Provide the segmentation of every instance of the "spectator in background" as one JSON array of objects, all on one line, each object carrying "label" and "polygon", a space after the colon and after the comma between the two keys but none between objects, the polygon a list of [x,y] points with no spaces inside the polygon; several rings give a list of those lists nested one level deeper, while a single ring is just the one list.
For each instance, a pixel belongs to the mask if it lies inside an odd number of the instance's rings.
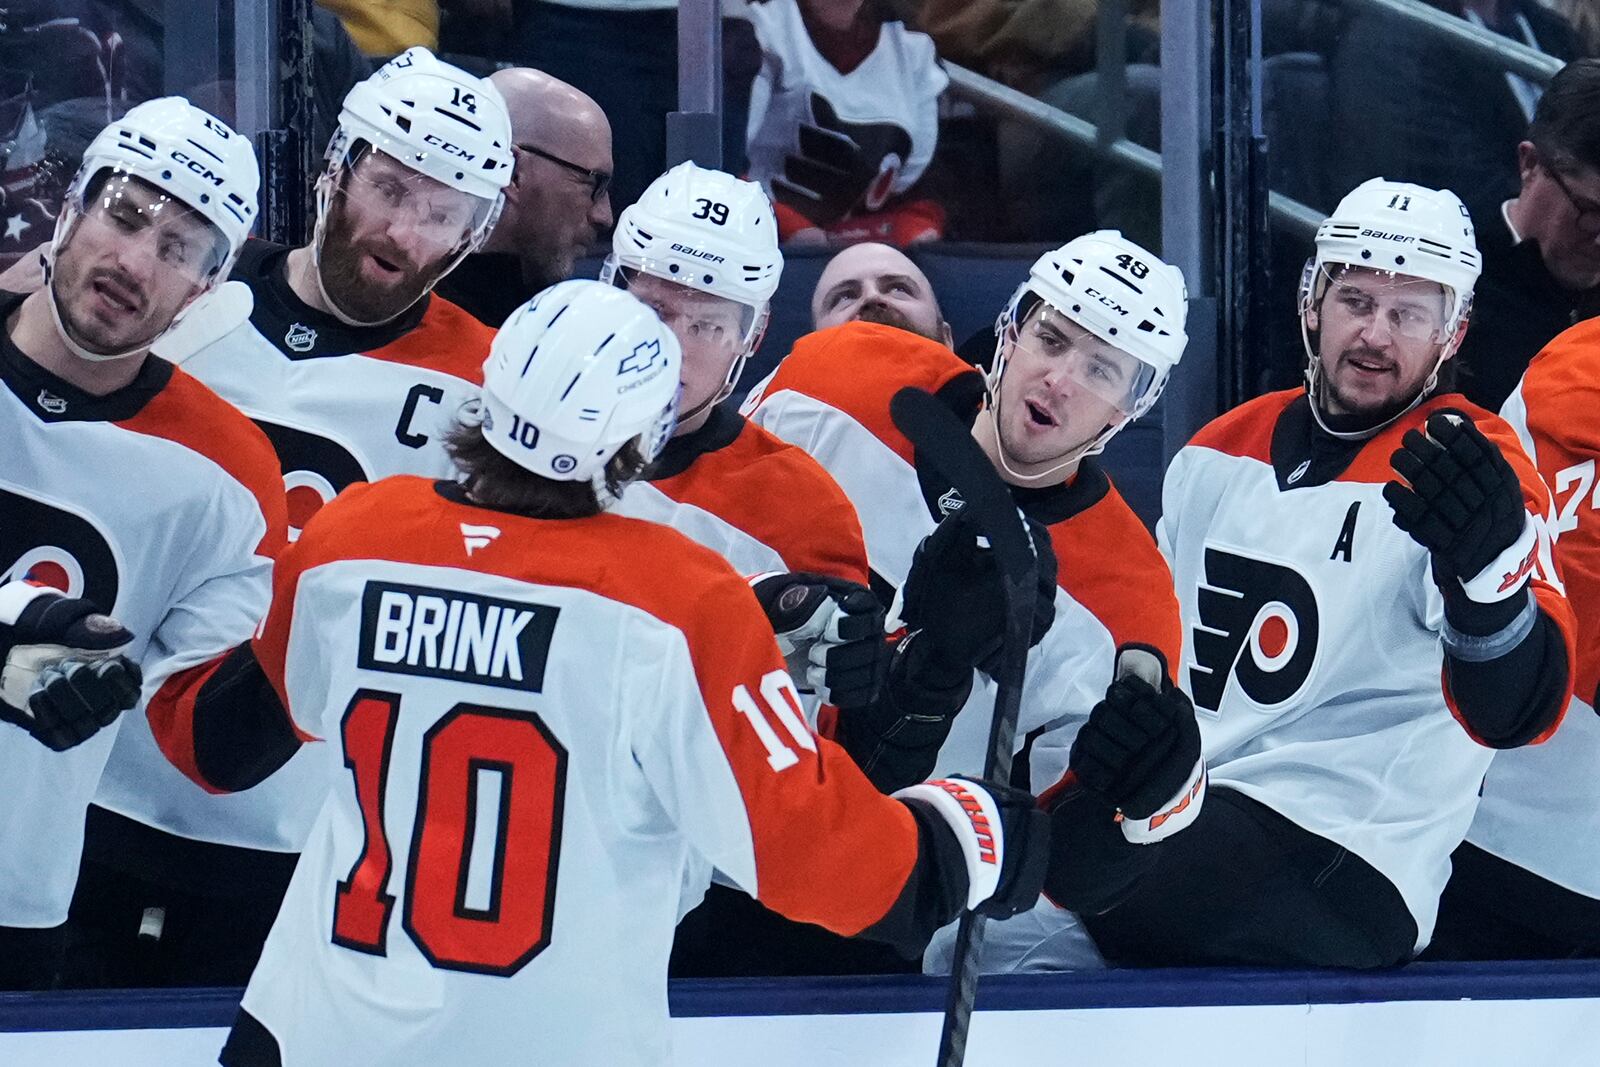
[{"label": "spectator in background", "polygon": [[[915,0],[916,24],[933,38],[940,56],[1034,96],[1061,79],[1086,72],[1095,65],[1097,0]],[[1154,53],[1159,29],[1159,0],[1133,0],[1128,5],[1130,53]]]},{"label": "spectator in background", "polygon": [[1583,55],[1588,56],[1600,55],[1600,7],[1591,0],[1546,0],[1547,5],[1567,19],[1578,36]]},{"label": "spectator in background", "polygon": [[336,14],[364,53],[369,56],[384,56],[396,54],[416,44],[435,50],[438,46],[440,6],[435,0],[316,0],[318,5]]},{"label": "spectator in background", "polygon": [[765,0],[748,8],[764,58],[751,95],[748,144],[751,178],[765,184],[777,207],[781,235],[786,242],[843,243],[871,240],[903,245],[943,236],[945,210],[918,187],[933,158],[938,136],[938,98],[949,81],[937,61],[931,38],[909,30],[878,0]]},{"label": "spectator in background", "polygon": [[952,334],[927,277],[913,261],[897,249],[880,243],[868,242],[845,249],[829,260],[810,299],[813,327],[819,330],[851,321],[873,322],[898,327],[952,348]]},{"label": "spectator in background", "polygon": [[[1330,64],[1333,137],[1327,155],[1332,187],[1345,189],[1374,174],[1435,188],[1450,188],[1468,204],[1495,202],[1517,194],[1517,171],[1505,148],[1525,130],[1540,94],[1540,86],[1468,53],[1402,14],[1365,7],[1352,13],[1331,50]],[[1431,5],[1566,62],[1578,57],[1580,44],[1567,20],[1534,0],[1431,0]]]},{"label": "spectator in background", "polygon": [[1521,186],[1518,196],[1472,212],[1485,265],[1472,312],[1472,325],[1459,351],[1462,373],[1458,385],[1468,398],[1490,410],[1499,410],[1534,356],[1551,339],[1580,320],[1600,313],[1600,60],[1573,61],[1556,76],[1541,99],[1526,138],[1516,147]]},{"label": "spectator in background", "polygon": [[488,80],[503,94],[511,117],[516,164],[502,213],[482,250],[468,258],[436,286],[439,292],[489,326],[498,327],[510,313],[536,293],[572,275],[575,262],[613,222],[609,190],[613,168],[611,128],[603,111],[590,97],[564,82],[531,68],[509,68],[495,72]]}]

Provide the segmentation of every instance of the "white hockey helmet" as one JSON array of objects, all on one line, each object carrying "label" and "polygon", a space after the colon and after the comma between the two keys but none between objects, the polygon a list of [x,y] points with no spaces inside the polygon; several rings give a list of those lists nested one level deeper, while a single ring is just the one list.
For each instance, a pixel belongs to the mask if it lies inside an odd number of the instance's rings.
[{"label": "white hockey helmet", "polygon": [[[47,276],[53,274],[56,252],[66,244],[79,221],[91,206],[88,201],[91,187],[99,198],[119,197],[127,179],[137,179],[154,188],[160,195],[193,211],[216,232],[216,244],[209,257],[193,266],[196,277],[209,290],[224,282],[257,217],[260,176],[251,141],[213,116],[176,96],[147,101],[135,106],[96,135],[85,151],[79,168],[66,193],[51,244],[44,252]],[[73,338],[63,322],[53,286],[50,304],[60,335],[70,350],[82,358],[97,361],[117,359],[148,348],[155,338],[128,350],[108,353],[89,350]],[[173,319],[174,325],[189,308]]]},{"label": "white hockey helmet", "polygon": [[[1462,343],[1469,321],[1474,287],[1483,267],[1476,244],[1474,227],[1464,203],[1452,192],[1374,177],[1347,194],[1315,233],[1315,253],[1302,272],[1298,295],[1303,343],[1307,358],[1306,376],[1314,416],[1327,432],[1343,439],[1366,437],[1399,417],[1433,392],[1440,368]],[[1402,410],[1376,427],[1353,432],[1332,430],[1322,419],[1322,363],[1311,340],[1308,314],[1317,308],[1340,267],[1357,267],[1436,282],[1444,289],[1448,309],[1434,341],[1440,345],[1434,368],[1416,397]]]},{"label": "white hockey helmet", "polygon": [[1140,367],[1120,396],[1104,396],[1128,416],[1105,429],[1083,450],[1067,460],[1100,452],[1121,427],[1146,413],[1157,401],[1186,347],[1187,288],[1181,272],[1114,230],[1100,230],[1075,238],[1060,248],[1042,255],[1031,267],[1028,278],[1018,288],[996,320],[997,349],[987,380],[992,405],[998,405],[999,387],[1010,346],[1020,341],[1020,329],[1035,307],[1043,303],[1103,341],[1133,357]]},{"label": "white hockey helmet", "polygon": [[1474,228],[1466,207],[1453,192],[1374,177],[1347,194],[1315,233],[1316,252],[1303,276],[1299,295],[1302,313],[1314,305],[1328,279],[1329,266],[1348,265],[1435,281],[1445,288],[1449,302],[1442,341],[1456,339],[1469,316],[1473,290],[1482,269],[1482,259],[1476,245]]},{"label": "white hockey helmet", "polygon": [[483,370],[484,436],[493,447],[523,468],[544,477],[562,481],[590,480],[603,492],[605,466],[627,443],[636,442],[645,461],[654,460],[670,436],[675,421],[681,356],[677,338],[648,307],[624,291],[596,281],[573,280],[550,287],[513,312],[496,334]]},{"label": "white hockey helmet", "polygon": [[602,269],[601,281],[626,287],[630,272],[640,272],[723,298],[740,306],[743,334],[721,398],[733,388],[746,358],[758,346],[769,319],[770,302],[779,285],[783,265],[774,210],[764,190],[756,183],[685,161],[654,180],[637,201],[622,212],[613,234],[613,250]]}]

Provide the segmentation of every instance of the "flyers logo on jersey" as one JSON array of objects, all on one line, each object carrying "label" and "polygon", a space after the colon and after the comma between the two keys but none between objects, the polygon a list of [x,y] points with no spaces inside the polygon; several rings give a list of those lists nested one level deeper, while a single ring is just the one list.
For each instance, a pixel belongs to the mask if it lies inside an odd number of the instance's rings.
[{"label": "flyers logo on jersey", "polygon": [[1300,694],[1316,661],[1319,632],[1319,614],[1314,591],[1302,575],[1288,567],[1209,546],[1205,550],[1205,578],[1196,598],[1200,622],[1192,631],[1193,662],[1188,676],[1196,707],[1217,714],[1230,678],[1235,678],[1246,697],[1260,707],[1273,709]]},{"label": "flyers logo on jersey", "polygon": [[541,691],[549,648],[559,609],[553,606],[509,601],[454,591],[382,582],[367,582],[363,594],[358,665],[364,669],[469,682],[533,692]]},{"label": "flyers logo on jersey", "polygon": [[25,578],[60,590],[68,596],[86,598],[106,613],[115,610],[119,589],[118,562],[105,533],[91,518],[0,487],[0,583]]}]

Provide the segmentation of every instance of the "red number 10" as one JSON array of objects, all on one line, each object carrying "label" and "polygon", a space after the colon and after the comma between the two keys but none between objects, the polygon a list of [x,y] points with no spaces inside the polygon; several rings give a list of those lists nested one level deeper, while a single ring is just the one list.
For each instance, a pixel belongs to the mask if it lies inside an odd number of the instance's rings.
[{"label": "red number 10", "polygon": [[[549,945],[559,855],[567,753],[536,714],[461,703],[453,707],[424,734],[413,835],[405,873],[403,925],[418,949],[436,967],[502,976],[513,975]],[[349,949],[386,956],[386,936],[395,897],[386,891],[394,862],[383,819],[400,695],[363,689],[352,698],[341,723],[346,766],[351,770],[365,827],[364,847],[348,877],[337,885],[332,941]],[[476,908],[467,902],[473,843],[478,838],[479,786],[486,772],[501,776],[499,803],[486,905]]]}]

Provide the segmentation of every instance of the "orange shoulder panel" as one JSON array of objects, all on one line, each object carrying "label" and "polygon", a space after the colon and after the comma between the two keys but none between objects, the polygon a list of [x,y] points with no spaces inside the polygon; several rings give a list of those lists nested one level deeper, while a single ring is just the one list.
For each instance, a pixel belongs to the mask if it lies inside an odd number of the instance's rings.
[{"label": "orange shoulder panel", "polygon": [[256,552],[274,559],[281,551],[287,539],[287,507],[281,466],[269,440],[248,418],[196,379],[175,367],[170,382],[135,415],[116,424],[124,429],[173,441],[211,460],[256,498],[267,527]]},{"label": "orange shoulder panel", "polygon": [[1190,446],[1201,447],[1243,458],[1252,458],[1270,464],[1270,444],[1279,416],[1291,403],[1304,394],[1304,390],[1299,388],[1270,393],[1250,400],[1217,417],[1200,429],[1189,442]]},{"label": "orange shoulder panel", "polygon": [[1101,500],[1077,515],[1048,528],[1058,561],[1058,585],[1086,608],[1107,628],[1117,646],[1139,642],[1159,649],[1166,658],[1169,675],[1175,678],[1180,664],[1182,633],[1180,611],[1170,570],[1147,529],[1113,486]]},{"label": "orange shoulder panel", "polygon": [[978,374],[975,368],[938,343],[897,328],[874,323],[852,322],[802,336],[779,366],[765,392],[767,396],[784,389],[807,395],[851,416],[904,459],[912,462],[912,448],[890,418],[890,400],[900,389],[911,385],[934,393],[962,374]]},{"label": "orange shoulder panel", "polygon": [[429,295],[429,305],[417,327],[389,344],[364,354],[369,358],[417,366],[449,374],[481,387],[483,362],[487,359],[495,331],[437,293]]},{"label": "orange shoulder panel", "polygon": [[[704,704],[744,799],[754,845],[760,898],[780,912],[848,935],[883,918],[915,869],[918,847],[914,820],[905,806],[878,793],[844,752],[830,741],[812,736],[814,748],[788,742],[797,763],[775,771],[766,745],[732,700],[742,686],[781,739],[790,736],[777,722],[782,711],[805,723],[796,698],[783,709],[772,709],[761,680],[785,668],[764,615],[748,585],[720,556],[662,525],[609,514],[576,520],[537,520],[473,507],[444,499],[425,478],[397,477],[349,489],[317,514],[280,564],[274,607],[256,651],[275,683],[280,682],[289,608],[300,573],[338,558],[373,558],[476,570],[535,583],[586,589],[641,609],[685,634]],[[505,533],[467,556],[459,527],[461,522],[500,527]]]},{"label": "orange shoulder panel", "polygon": [[790,570],[824,574],[864,584],[869,580],[863,532],[852,503],[820,463],[804,451],[747,421],[737,438],[729,446],[700,456],[679,475],[653,483],[656,488],[676,500],[705,510],[776,551]]}]

